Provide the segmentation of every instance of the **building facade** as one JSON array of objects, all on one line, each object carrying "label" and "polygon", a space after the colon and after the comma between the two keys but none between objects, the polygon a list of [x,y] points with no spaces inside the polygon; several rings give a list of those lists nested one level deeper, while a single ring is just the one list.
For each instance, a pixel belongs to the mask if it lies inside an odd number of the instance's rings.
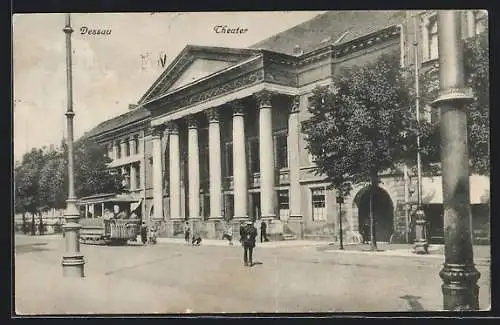
[{"label": "building facade", "polygon": [[[436,12],[382,11],[376,12],[348,11],[326,13],[246,49],[194,46],[188,45],[167,68],[138,102],[126,113],[99,125],[86,135],[107,146],[112,162],[109,168],[116,168],[126,175],[128,191],[144,200],[143,217],[160,225],[160,236],[177,236],[181,234],[183,221],[189,220],[195,231],[208,238],[221,238],[225,221],[236,227],[243,220],[266,220],[269,234],[276,238],[314,238],[337,239],[341,217],[345,241],[359,241],[359,227],[368,217],[368,184],[358,184],[342,205],[342,217],[339,212],[335,190],[328,189],[324,177],[315,173],[314,158],[307,151],[304,136],[301,132],[301,122],[308,118],[308,99],[317,85],[329,85],[337,69],[367,63],[384,53],[398,51],[403,66],[414,63],[413,51],[416,20],[419,60],[424,70],[437,69],[437,29]],[[376,195],[377,239],[388,242],[392,235],[408,236],[410,208],[415,199],[416,176],[402,168],[400,173],[383,175],[380,190]],[[439,205],[439,176],[425,178],[423,196],[438,238],[443,216],[432,204]],[[487,13],[480,11],[463,11],[464,39],[487,29]],[[487,205],[489,198],[489,179],[473,176],[471,184],[473,204]],[[427,111],[427,118],[433,119],[432,111]]]}]

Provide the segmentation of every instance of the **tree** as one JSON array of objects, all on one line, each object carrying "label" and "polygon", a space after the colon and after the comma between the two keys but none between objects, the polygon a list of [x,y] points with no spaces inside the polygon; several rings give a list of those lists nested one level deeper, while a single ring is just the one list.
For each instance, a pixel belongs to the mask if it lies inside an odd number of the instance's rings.
[{"label": "tree", "polygon": [[114,172],[107,167],[111,160],[107,155],[107,151],[105,147],[88,138],[82,138],[75,142],[75,148],[74,152],[75,156],[75,164],[74,168],[75,178],[75,192],[77,197],[83,197],[100,193],[119,193],[124,189],[122,184],[123,178],[121,174]]},{"label": "tree", "polygon": [[23,211],[31,213],[32,217],[31,226],[31,234],[35,235],[36,231],[35,226],[35,216],[38,211],[38,209],[41,205],[41,199],[39,185],[40,172],[44,164],[44,153],[42,149],[33,148],[32,150],[24,155],[22,161],[22,165],[18,167],[15,178],[17,181],[15,185],[16,197],[18,201],[18,206],[22,207]]},{"label": "tree", "polygon": [[[490,175],[489,134],[489,52],[488,33],[483,33],[472,38],[465,40],[464,45],[464,71],[466,82],[466,86],[472,89],[474,97],[474,101],[466,106],[468,117],[468,142],[470,165],[471,172],[486,175]],[[422,137],[422,159],[425,167],[440,161],[440,142],[439,123],[433,125],[432,129]],[[420,83],[422,91],[421,96],[423,106],[428,105],[438,97],[439,87],[439,81],[438,70],[432,70],[428,72],[423,72],[420,78]]]},{"label": "tree", "polygon": [[302,123],[302,130],[305,134],[307,144],[306,147],[316,160],[316,174],[325,175],[332,187],[342,188],[343,195],[349,195],[351,184],[369,182],[370,190],[370,211],[371,249],[376,250],[376,232],[373,211],[373,195],[379,184],[379,177],[381,172],[398,170],[399,164],[406,160],[414,161],[417,132],[424,133],[431,129],[425,122],[418,127],[416,120],[414,98],[407,73],[400,68],[399,53],[381,55],[377,60],[364,66],[356,66],[344,69],[334,76],[331,87],[318,87],[313,92],[308,110],[311,114],[310,118]]},{"label": "tree", "polygon": [[53,208],[56,209],[61,209],[65,207],[65,201],[67,193],[67,163],[66,159],[63,155],[62,151],[52,150],[46,154],[45,163],[41,171],[39,181],[42,209],[44,210]]}]

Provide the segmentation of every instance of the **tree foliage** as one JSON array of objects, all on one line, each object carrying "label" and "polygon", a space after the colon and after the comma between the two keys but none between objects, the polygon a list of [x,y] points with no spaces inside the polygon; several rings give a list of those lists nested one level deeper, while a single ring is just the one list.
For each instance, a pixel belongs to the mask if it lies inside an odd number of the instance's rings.
[{"label": "tree foliage", "polygon": [[308,110],[311,114],[310,119],[302,123],[302,130],[305,134],[307,143],[306,148],[316,157],[317,173],[325,176],[335,189],[342,187],[345,194],[349,194],[350,184],[365,182],[376,184],[378,175],[383,171],[396,170],[399,162],[414,158],[409,154],[414,148],[418,129],[415,116],[414,99],[407,74],[400,67],[398,54],[384,54],[372,63],[362,66],[356,66],[344,69],[334,76],[332,87],[318,87],[313,92]]},{"label": "tree foliage", "polygon": [[[57,149],[35,149],[24,155],[22,162],[14,171],[15,185],[15,208],[17,213],[29,212],[35,214],[36,212],[53,208],[60,209],[65,207],[68,194],[68,180],[67,147],[64,143]],[[104,147],[89,139],[84,138],[75,142],[74,149],[74,167],[75,193],[77,197],[81,197],[101,193],[115,193],[123,191],[122,176],[117,173],[112,173],[107,166],[110,160]]]},{"label": "tree foliage", "polygon": [[[466,110],[468,114],[468,123],[467,127],[469,156],[471,172],[486,175],[490,175],[489,134],[489,46],[487,32],[465,40],[463,49],[465,82],[467,87],[472,89],[474,96],[474,101],[466,106]],[[440,162],[440,146],[439,123],[433,125],[432,131],[427,133],[422,139],[422,158],[425,166],[430,163]],[[437,98],[439,89],[439,80],[438,71],[436,70],[429,73],[423,73],[420,78],[422,106],[429,105],[433,100]]]},{"label": "tree foliage", "polygon": [[[312,116],[301,125],[306,137],[307,148],[316,158],[316,173],[325,175],[329,183],[344,195],[349,194],[352,184],[369,182],[371,197],[378,186],[381,172],[398,170],[400,163],[415,159],[416,136],[432,129],[425,121],[417,125],[415,108],[410,75],[400,67],[398,53],[383,54],[376,60],[364,66],[356,66],[344,69],[333,77],[332,87],[317,87],[313,92],[308,109]],[[375,223],[373,213],[373,199],[370,199],[370,209],[371,241],[372,249],[376,249]]]},{"label": "tree foliage", "polygon": [[107,151],[105,147],[87,138],[83,138],[75,143],[74,155],[75,157],[75,192],[78,197],[83,197],[99,193],[117,193],[122,191],[123,187],[122,183],[123,179],[121,174],[110,171],[106,166],[112,161],[107,155]]}]

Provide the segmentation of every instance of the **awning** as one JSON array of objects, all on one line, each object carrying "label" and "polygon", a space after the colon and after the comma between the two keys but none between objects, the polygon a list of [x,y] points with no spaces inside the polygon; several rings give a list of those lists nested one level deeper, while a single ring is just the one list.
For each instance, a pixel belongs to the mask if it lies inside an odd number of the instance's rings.
[{"label": "awning", "polygon": [[[487,204],[490,200],[490,180],[488,176],[473,175],[469,177],[470,201],[471,204]],[[435,177],[422,177],[422,204],[443,204],[442,185],[442,176],[437,176]]]},{"label": "awning", "polygon": [[142,199],[140,198],[130,194],[104,194],[100,195],[95,195],[87,197],[81,198],[79,201],[80,204],[93,204],[113,202],[120,203],[131,203],[138,202]]}]

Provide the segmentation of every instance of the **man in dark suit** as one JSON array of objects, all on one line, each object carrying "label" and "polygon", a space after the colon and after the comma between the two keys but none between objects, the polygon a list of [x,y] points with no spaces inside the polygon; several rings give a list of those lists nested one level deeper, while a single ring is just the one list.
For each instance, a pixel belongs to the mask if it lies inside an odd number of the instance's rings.
[{"label": "man in dark suit", "polygon": [[257,229],[253,225],[252,221],[247,221],[245,227],[241,230],[242,240],[242,244],[244,248],[244,266],[253,266],[253,250],[255,246],[255,243],[257,235]]}]

